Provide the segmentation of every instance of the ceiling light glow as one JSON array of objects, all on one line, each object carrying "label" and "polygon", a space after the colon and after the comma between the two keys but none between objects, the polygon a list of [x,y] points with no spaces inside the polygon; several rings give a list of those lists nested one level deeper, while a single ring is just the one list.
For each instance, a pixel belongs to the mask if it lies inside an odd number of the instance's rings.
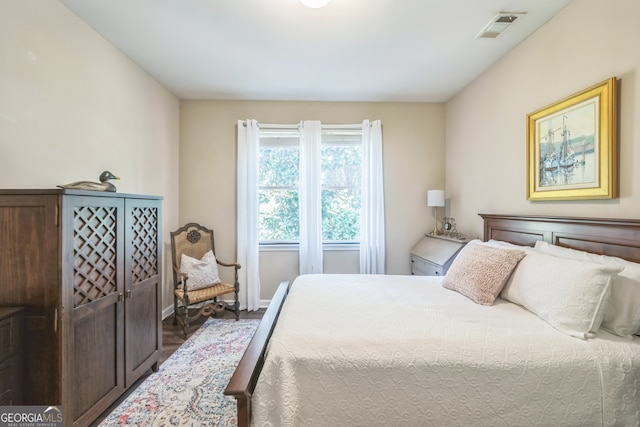
[{"label": "ceiling light glow", "polygon": [[331,1],[329,0],[300,0],[302,4],[310,8],[320,8],[325,6]]}]

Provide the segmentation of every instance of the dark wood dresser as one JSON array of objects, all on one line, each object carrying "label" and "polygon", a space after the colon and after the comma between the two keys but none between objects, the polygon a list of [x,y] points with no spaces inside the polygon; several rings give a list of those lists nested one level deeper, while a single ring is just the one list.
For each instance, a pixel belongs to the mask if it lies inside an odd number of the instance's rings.
[{"label": "dark wood dresser", "polygon": [[23,397],[26,405],[63,405],[65,425],[87,426],[149,369],[157,370],[162,349],[161,306],[161,197],[60,189],[38,190],[0,190],[0,306],[19,305],[28,307],[24,320],[26,375]]},{"label": "dark wood dresser", "polygon": [[24,403],[22,395],[23,389],[23,385],[24,367],[22,363],[24,358],[23,351],[23,320],[25,307],[0,307],[0,406],[15,405],[19,405]]}]

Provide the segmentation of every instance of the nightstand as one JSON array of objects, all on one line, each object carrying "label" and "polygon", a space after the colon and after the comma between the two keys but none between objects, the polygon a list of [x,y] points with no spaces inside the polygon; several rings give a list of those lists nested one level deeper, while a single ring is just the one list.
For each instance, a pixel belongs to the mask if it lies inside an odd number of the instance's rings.
[{"label": "nightstand", "polygon": [[435,236],[428,234],[411,249],[411,271],[412,275],[429,275],[444,276],[458,253],[471,239],[455,239],[444,236]]}]

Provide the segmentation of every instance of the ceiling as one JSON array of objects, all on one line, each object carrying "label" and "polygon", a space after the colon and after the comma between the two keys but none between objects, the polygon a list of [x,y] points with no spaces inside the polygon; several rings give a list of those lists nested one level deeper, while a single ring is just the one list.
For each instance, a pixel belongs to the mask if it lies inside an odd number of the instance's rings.
[{"label": "ceiling", "polygon": [[[437,102],[446,101],[567,5],[572,0],[333,0],[323,9],[309,9],[297,0],[60,0],[63,4],[181,99]],[[527,12],[496,39],[477,39],[476,35],[500,12]]]}]

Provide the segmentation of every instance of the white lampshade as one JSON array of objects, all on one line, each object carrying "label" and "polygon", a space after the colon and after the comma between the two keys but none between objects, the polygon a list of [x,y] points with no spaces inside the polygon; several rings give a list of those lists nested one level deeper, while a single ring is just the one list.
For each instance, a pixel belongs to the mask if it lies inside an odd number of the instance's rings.
[{"label": "white lampshade", "polygon": [[331,1],[329,0],[300,0],[302,4],[310,8],[320,8],[325,6]]},{"label": "white lampshade", "polygon": [[434,207],[441,207],[445,206],[445,190],[428,190],[427,195],[427,206]]}]

